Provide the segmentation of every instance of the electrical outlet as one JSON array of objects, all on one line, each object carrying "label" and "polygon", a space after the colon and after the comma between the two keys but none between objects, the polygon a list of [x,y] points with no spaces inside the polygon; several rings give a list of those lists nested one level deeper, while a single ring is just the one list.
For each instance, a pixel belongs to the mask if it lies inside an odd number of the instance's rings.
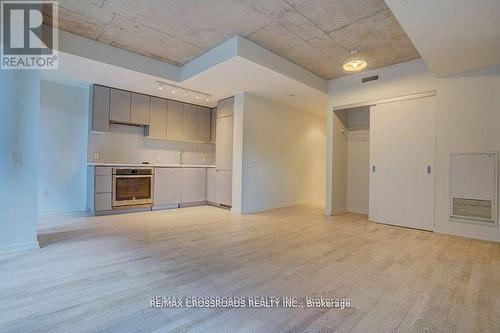
[{"label": "electrical outlet", "polygon": [[158,152],[156,155],[156,161],[161,161],[161,156]]},{"label": "electrical outlet", "polygon": [[44,200],[48,199],[48,195],[49,195],[47,190],[43,191],[42,195],[43,199],[46,199]]},{"label": "electrical outlet", "polygon": [[94,160],[100,160],[100,153],[96,152],[95,154],[94,152]]}]

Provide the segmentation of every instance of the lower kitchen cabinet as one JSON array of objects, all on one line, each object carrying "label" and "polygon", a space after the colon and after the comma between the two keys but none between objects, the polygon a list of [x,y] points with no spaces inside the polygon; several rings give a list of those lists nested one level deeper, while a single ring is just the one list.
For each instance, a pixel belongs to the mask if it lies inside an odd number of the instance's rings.
[{"label": "lower kitchen cabinet", "polygon": [[216,172],[215,168],[208,168],[207,171],[206,192],[206,200],[211,203],[216,203]]},{"label": "lower kitchen cabinet", "polygon": [[182,168],[182,203],[190,203],[201,202],[206,201],[206,168]]},{"label": "lower kitchen cabinet", "polygon": [[112,208],[112,193],[95,193],[94,209],[96,212],[105,211],[110,211]]},{"label": "lower kitchen cabinet", "polygon": [[182,193],[182,168],[155,168],[154,193],[154,206],[162,206],[173,205],[181,203]]},{"label": "lower kitchen cabinet", "polygon": [[87,169],[87,209],[94,214],[101,214],[104,212],[112,210],[112,171],[111,167],[97,167],[89,166]]},{"label": "lower kitchen cabinet", "polygon": [[216,170],[216,203],[228,206],[232,205],[232,170]]}]

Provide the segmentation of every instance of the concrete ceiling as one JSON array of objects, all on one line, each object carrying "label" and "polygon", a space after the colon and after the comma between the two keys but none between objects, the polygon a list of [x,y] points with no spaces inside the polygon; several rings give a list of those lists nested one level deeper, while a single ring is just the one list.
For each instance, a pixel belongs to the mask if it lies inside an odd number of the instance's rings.
[{"label": "concrete ceiling", "polygon": [[426,63],[435,75],[439,77],[455,75],[469,71],[481,69],[500,64],[500,0],[449,0],[429,1],[407,0],[386,0],[392,11],[404,28],[419,51]]},{"label": "concrete ceiling", "polygon": [[176,65],[183,65],[233,36],[240,35],[325,79],[330,79],[346,75],[342,70],[342,64],[349,56],[348,50],[355,48],[360,50],[360,55],[368,60],[369,70],[418,58],[419,54],[383,0],[219,0],[215,1],[191,0],[59,0],[59,27],[64,30],[113,46]]}]

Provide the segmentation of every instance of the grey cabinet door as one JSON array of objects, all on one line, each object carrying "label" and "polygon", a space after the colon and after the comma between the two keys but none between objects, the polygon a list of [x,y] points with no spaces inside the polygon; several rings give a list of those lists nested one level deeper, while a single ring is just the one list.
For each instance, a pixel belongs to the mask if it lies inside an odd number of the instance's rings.
[{"label": "grey cabinet door", "polygon": [[110,98],[110,88],[94,85],[92,89],[93,98],[92,99],[92,130],[97,131],[109,131],[109,120],[110,112],[109,114]]},{"label": "grey cabinet door", "polygon": [[112,209],[112,193],[97,193],[95,194],[95,198],[94,207],[95,211],[107,211]]},{"label": "grey cabinet door", "polygon": [[216,156],[216,165],[218,170],[232,170],[233,146],[233,116],[226,117],[217,119],[217,133]]},{"label": "grey cabinet door", "polygon": [[168,107],[167,112],[167,138],[174,140],[182,140],[182,103],[174,101],[169,100],[167,103]]},{"label": "grey cabinet door", "polygon": [[182,168],[182,203],[192,203],[197,202],[206,201],[206,168]]},{"label": "grey cabinet door", "polygon": [[197,106],[189,104],[182,104],[182,138],[185,140],[197,140],[196,136],[197,122],[198,111]]},{"label": "grey cabinet door", "polygon": [[217,108],[213,108],[211,111],[211,138],[210,142],[216,143],[216,131],[217,113]]},{"label": "grey cabinet door", "polygon": [[181,203],[182,187],[182,168],[155,168],[154,189],[154,205],[157,206],[177,204]]},{"label": "grey cabinet door", "polygon": [[234,113],[234,97],[232,97],[219,101],[217,107],[217,118],[221,118],[229,116],[232,116]]},{"label": "grey cabinet door", "polygon": [[147,131],[147,135],[151,137],[163,138],[167,138],[167,100],[159,98],[152,97],[150,107],[150,114],[149,127]]},{"label": "grey cabinet door", "polygon": [[206,200],[209,202],[216,203],[216,172],[215,168],[207,168],[207,172],[206,191]]},{"label": "grey cabinet door", "polygon": [[223,205],[232,206],[232,171],[220,170],[216,170],[216,202]]},{"label": "grey cabinet door", "polygon": [[197,123],[196,134],[196,140],[198,141],[209,142],[210,140],[211,118],[211,112],[210,108],[202,107],[198,107]]},{"label": "grey cabinet door", "polygon": [[149,125],[150,117],[150,103],[151,97],[142,94],[132,93],[131,98],[131,124],[137,125],[141,125],[145,126]]},{"label": "grey cabinet door", "polygon": [[110,121],[114,122],[121,123],[129,124],[131,119],[130,117],[131,115],[130,111],[131,101],[131,93],[129,92],[116,89],[111,89],[110,100]]}]

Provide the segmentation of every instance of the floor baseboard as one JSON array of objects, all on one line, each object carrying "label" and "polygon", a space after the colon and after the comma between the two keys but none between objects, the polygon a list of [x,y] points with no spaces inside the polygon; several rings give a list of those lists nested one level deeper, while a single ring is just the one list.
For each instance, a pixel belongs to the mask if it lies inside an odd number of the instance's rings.
[{"label": "floor baseboard", "polygon": [[34,241],[32,242],[25,242],[19,243],[3,246],[0,247],[0,255],[5,254],[16,252],[23,251],[38,249],[40,248],[39,243],[38,241]]}]

